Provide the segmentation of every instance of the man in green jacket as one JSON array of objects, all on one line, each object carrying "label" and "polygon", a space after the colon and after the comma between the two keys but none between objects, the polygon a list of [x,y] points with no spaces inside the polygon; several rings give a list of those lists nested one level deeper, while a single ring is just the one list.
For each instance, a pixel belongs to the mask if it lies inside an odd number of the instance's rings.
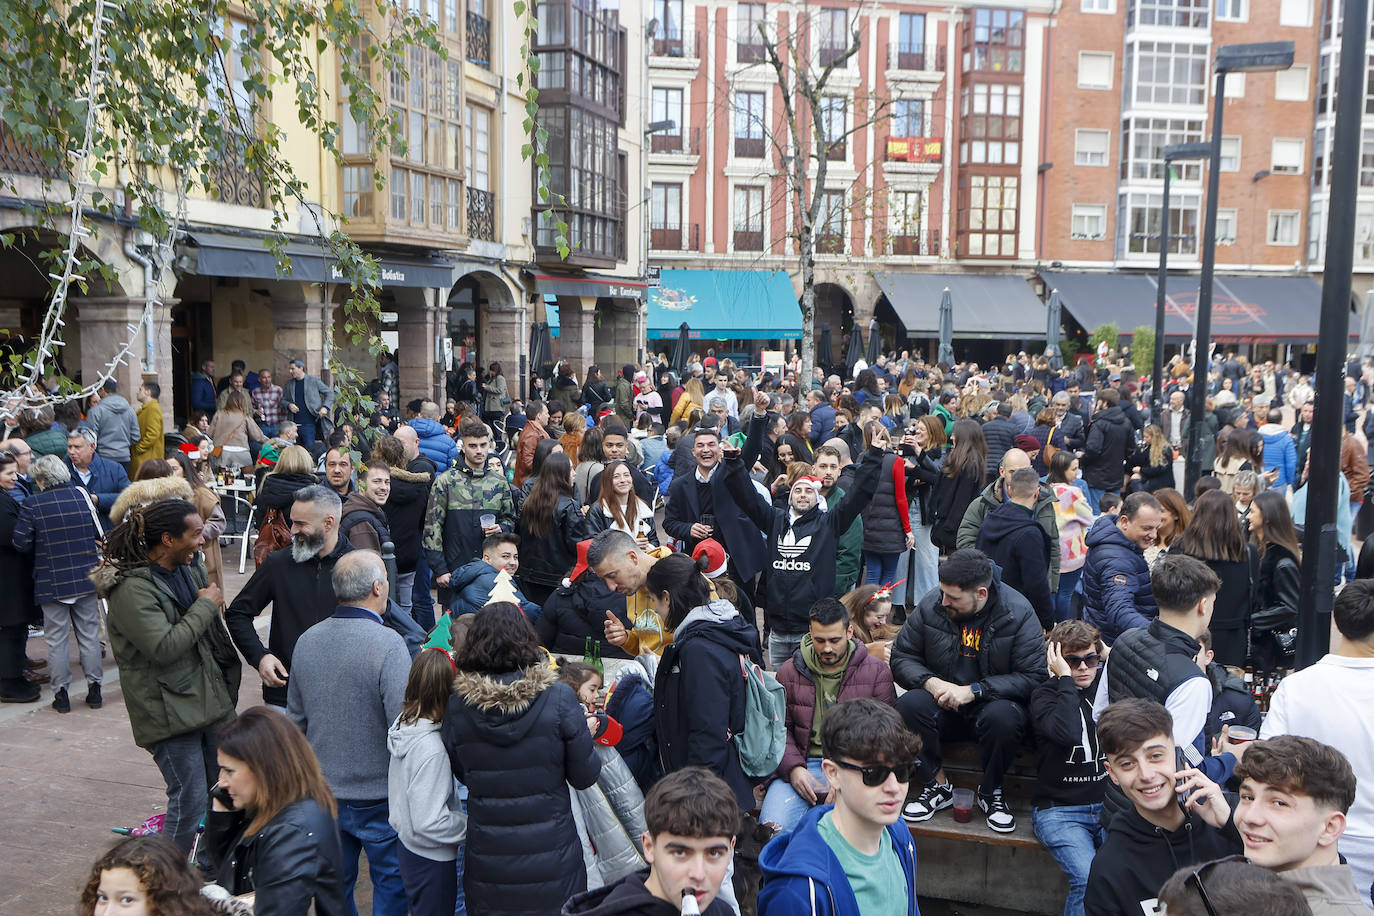
[{"label": "man in green jacket", "polygon": [[220,587],[211,583],[196,556],[203,543],[203,521],[190,501],[167,499],[134,509],[108,536],[103,563],[91,576],[99,594],[109,600],[107,627],[136,744],[150,752],[167,782],[168,801],[163,832],[188,852],[208,803],[208,792],[218,770],[215,730],[234,718],[241,673],[240,664],[222,620],[224,602]]},{"label": "man in green jacket", "polygon": [[[862,517],[857,517],[847,530],[839,534],[837,541],[835,597],[839,598],[854,588],[859,577],[862,554],[863,526]],[[826,443],[817,448],[814,455],[813,473],[822,480],[821,494],[831,507],[837,505],[845,492],[837,483],[843,466],[848,460],[848,454],[842,455],[837,446]]]},{"label": "man in green jacket", "polygon": [[[970,503],[958,528],[956,545],[958,549],[975,547],[980,529],[988,513],[1006,501],[1006,482],[1016,469],[1032,466],[1029,456],[1023,449],[1013,448],[1005,452],[999,467],[999,477],[987,485],[979,496]],[[1042,481],[1032,515],[1050,537],[1050,587],[1052,595],[1058,590],[1060,555],[1059,533],[1055,511],[1056,497],[1053,490]]]}]

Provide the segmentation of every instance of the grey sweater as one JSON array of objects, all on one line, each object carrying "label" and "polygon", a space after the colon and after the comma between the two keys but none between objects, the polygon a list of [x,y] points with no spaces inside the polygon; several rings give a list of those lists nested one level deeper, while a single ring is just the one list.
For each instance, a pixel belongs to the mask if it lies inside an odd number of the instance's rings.
[{"label": "grey sweater", "polygon": [[364,609],[340,606],[334,615],[309,628],[299,639],[293,653],[288,688],[288,715],[303,731],[316,754],[331,790],[341,801],[376,801],[388,798],[388,772],[390,759],[387,742],[388,728],[400,713],[411,662],[410,654],[402,637]]}]

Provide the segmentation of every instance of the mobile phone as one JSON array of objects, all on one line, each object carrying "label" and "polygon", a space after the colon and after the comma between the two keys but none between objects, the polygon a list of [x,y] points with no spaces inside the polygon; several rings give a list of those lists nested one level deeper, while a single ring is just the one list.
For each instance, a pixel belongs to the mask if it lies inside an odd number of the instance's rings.
[{"label": "mobile phone", "polygon": [[[1187,802],[1196,789],[1190,788],[1184,791],[1176,793],[1179,806],[1186,814],[1188,810]],[[1176,769],[1180,771],[1187,768],[1192,768],[1192,764],[1186,759],[1182,748],[1176,747]],[[1179,778],[1176,782],[1176,788],[1181,788],[1186,780]],[[1204,798],[1201,803],[1206,804],[1206,799]]]}]

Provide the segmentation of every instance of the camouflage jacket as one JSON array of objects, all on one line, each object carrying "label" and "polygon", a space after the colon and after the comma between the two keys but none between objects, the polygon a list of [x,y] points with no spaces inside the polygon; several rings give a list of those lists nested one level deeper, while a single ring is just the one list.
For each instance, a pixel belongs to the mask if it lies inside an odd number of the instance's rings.
[{"label": "camouflage jacket", "polygon": [[503,531],[514,531],[516,523],[515,510],[511,492],[503,473],[490,468],[474,473],[461,461],[457,466],[438,475],[431,490],[425,515],[422,547],[426,554],[432,577],[436,578],[455,571],[480,555],[483,537],[479,519],[484,512],[494,514]]}]

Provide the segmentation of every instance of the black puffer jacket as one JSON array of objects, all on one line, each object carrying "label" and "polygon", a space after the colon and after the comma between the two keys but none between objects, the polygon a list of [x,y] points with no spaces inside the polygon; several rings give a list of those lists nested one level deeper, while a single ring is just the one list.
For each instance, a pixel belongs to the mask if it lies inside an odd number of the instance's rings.
[{"label": "black puffer jacket", "polygon": [[1015,439],[1022,429],[1011,419],[998,416],[984,424],[982,429],[987,445],[986,472],[989,478],[999,474],[1001,462],[1006,452],[1015,446]]},{"label": "black puffer jacket", "polygon": [[313,474],[299,473],[271,473],[263,478],[255,503],[254,517],[260,530],[269,509],[278,509],[288,526],[291,522],[290,509],[294,501],[294,494],[300,489],[317,484],[318,480]]},{"label": "black puffer jacket", "polygon": [[250,837],[243,834],[250,820],[244,811],[208,812],[197,862],[213,881],[236,896],[256,892],[255,916],[295,916],[312,911],[320,916],[342,916],[346,911],[343,861],[336,820],[313,800],[306,798],[286,806],[259,831]]},{"label": "black puffer jacket", "polygon": [[863,532],[863,550],[867,553],[887,554],[902,553],[906,548],[906,533],[909,527],[908,509],[909,497],[905,488],[905,468],[902,469],[903,491],[898,493],[895,478],[899,457],[891,453],[884,455],[873,495],[862,507]]},{"label": "black puffer jacket", "polygon": [[416,569],[421,548],[421,538],[429,493],[437,468],[433,461],[420,455],[409,463],[405,469],[393,468],[390,495],[384,508],[395,547],[398,573],[409,573]]},{"label": "black puffer jacket", "polygon": [[464,890],[469,911],[490,916],[557,913],[568,898],[587,889],[580,841],[572,816],[568,784],[580,790],[595,784],[601,768],[581,706],[571,688],[558,682],[552,670],[540,666],[494,675],[459,672],[440,732],[454,775],[469,788],[467,850]]},{"label": "black puffer jacket", "polygon": [[[978,655],[979,680],[989,698],[1005,698],[1026,702],[1037,684],[1046,678],[1043,631],[1028,601],[1013,590],[1002,585],[999,573],[995,570],[984,609],[985,619]],[[960,654],[961,627],[950,619],[940,604],[941,594],[938,588],[923,597],[902,627],[891,648],[890,663],[896,683],[907,690],[920,689],[932,675],[955,683]]]},{"label": "black puffer jacket", "polygon": [[735,793],[742,810],[753,810],[755,780],[745,774],[730,736],[743,730],[745,719],[745,685],[741,675],[740,655],[762,666],[757,628],[744,620],[729,602],[717,599],[690,612],[675,632],[674,641],[664,648],[655,679],[654,697],[656,734],[664,774],[692,765],[702,765],[723,778]]},{"label": "black puffer jacket", "polygon": [[1117,405],[1095,413],[1088,431],[1081,462],[1082,475],[1087,485],[1096,489],[1118,490],[1123,484],[1125,463],[1134,439],[1134,428],[1121,406]]},{"label": "black puffer jacket", "polygon": [[575,499],[569,496],[560,496],[554,514],[553,523],[542,537],[537,537],[528,530],[523,511],[518,526],[520,541],[520,569],[518,575],[521,581],[549,587],[557,586],[577,563],[577,543],[589,537],[586,520]]},{"label": "black puffer jacket", "polygon": [[958,529],[970,505],[983,489],[983,480],[961,475],[953,477],[948,476],[942,472],[935,478],[932,496],[928,501],[930,511],[931,537],[932,543],[943,551],[951,551],[956,549]]},{"label": "black puffer jacket", "polygon": [[604,627],[608,610],[614,613],[628,629],[633,628],[626,611],[625,597],[609,588],[593,572],[583,575],[576,584],[559,586],[548,598],[535,624],[535,628],[541,644],[551,652],[579,656],[583,654],[589,637],[598,641],[602,657],[629,658],[627,653],[605,640]]}]

